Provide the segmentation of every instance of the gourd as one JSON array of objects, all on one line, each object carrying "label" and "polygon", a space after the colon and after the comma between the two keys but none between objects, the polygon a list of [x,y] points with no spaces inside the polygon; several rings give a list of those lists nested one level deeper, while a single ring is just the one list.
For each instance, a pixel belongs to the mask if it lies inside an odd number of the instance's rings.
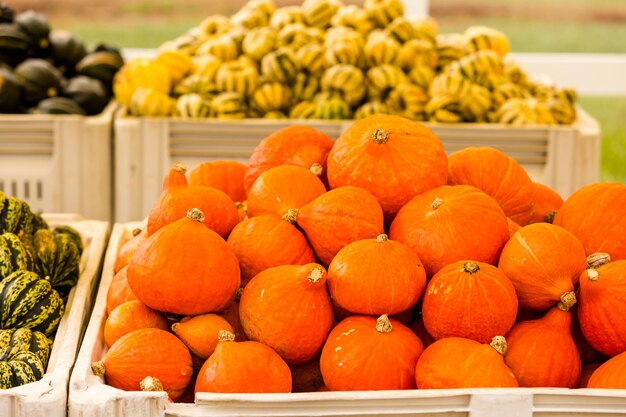
[{"label": "gourd", "polygon": [[60,72],[47,61],[40,59],[27,59],[15,68],[15,73],[24,89],[24,100],[27,105],[34,105],[45,98],[54,97],[61,94],[62,90],[62,76]]},{"label": "gourd", "polygon": [[147,235],[147,228],[139,229],[141,228],[136,228],[129,232],[133,236],[121,245],[115,260],[114,267],[114,271],[115,273],[119,272],[122,268],[128,265],[128,263],[134,254],[138,246],[146,239]]},{"label": "gourd", "polygon": [[18,237],[12,233],[5,233],[0,236],[0,279],[4,279],[14,272],[20,270],[33,270],[33,260],[32,255],[25,247]]},{"label": "gourd", "polygon": [[214,161],[201,163],[190,172],[189,179],[189,184],[194,185],[201,185],[215,188],[225,193],[235,202],[244,202],[247,198],[246,190],[244,188],[244,176],[247,170],[246,165],[236,161]]},{"label": "gourd", "polygon": [[77,76],[69,80],[69,81],[64,89],[64,95],[72,99],[85,111],[87,115],[96,115],[101,113],[108,103],[109,99],[105,87],[99,80],[83,76]]},{"label": "gourd", "polygon": [[81,250],[77,247],[75,238],[65,233],[56,233],[53,231],[45,229],[40,229],[34,234],[32,242],[34,251],[35,271],[41,276],[49,280],[52,286],[63,296],[67,295],[72,287],[77,283],[80,273],[80,264]]},{"label": "gourd", "polygon": [[110,284],[107,294],[107,299],[106,304],[107,314],[110,314],[118,306],[132,300],[137,300],[137,298],[128,284],[127,277],[127,273],[128,267],[126,266],[115,274]]},{"label": "gourd", "polygon": [[534,205],[534,210],[531,218],[530,223],[543,222],[552,223],[558,211],[563,204],[563,200],[559,194],[551,188],[543,184],[533,181],[532,186]]},{"label": "gourd", "polygon": [[76,102],[72,99],[64,97],[50,97],[40,101],[34,111],[37,114],[75,114],[85,116],[87,114],[83,108]]},{"label": "gourd", "polygon": [[107,317],[104,328],[104,337],[105,343],[109,348],[121,337],[135,330],[146,328],[158,328],[165,330],[169,330],[169,323],[163,314],[152,309],[146,306],[138,300],[131,300],[116,307]]},{"label": "gourd", "polygon": [[20,329],[0,330],[0,389],[7,389],[37,381],[42,378],[45,372],[52,347],[52,341],[46,337],[43,333],[35,331],[33,332],[26,328],[18,328]]},{"label": "gourd", "polygon": [[193,355],[194,359],[197,358],[201,359],[201,365],[213,353],[218,342],[218,335],[219,331],[224,330],[234,334],[232,326],[224,318],[214,314],[204,314],[191,317],[184,317],[180,322],[172,324],[171,328],[174,334],[183,341]]},{"label": "gourd", "polygon": [[619,389],[626,389],[626,351],[610,359],[595,370],[591,376],[586,386],[588,388]]}]

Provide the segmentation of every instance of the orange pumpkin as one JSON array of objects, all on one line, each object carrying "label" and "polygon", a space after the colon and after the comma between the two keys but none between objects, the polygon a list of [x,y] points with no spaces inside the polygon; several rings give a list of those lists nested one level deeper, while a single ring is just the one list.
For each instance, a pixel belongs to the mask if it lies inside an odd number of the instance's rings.
[{"label": "orange pumpkin", "polygon": [[193,373],[191,356],[185,345],[175,335],[160,329],[151,328],[132,331],[116,341],[101,360],[92,364],[92,370],[96,376],[104,376],[107,384],[116,388],[128,391],[139,391],[141,382],[145,377],[150,376],[158,379],[171,399],[176,401],[182,394],[190,382]]},{"label": "orange pumpkin", "polygon": [[292,210],[283,218],[298,225],[305,233],[315,253],[323,265],[328,265],[339,251],[348,244],[357,240],[373,238],[384,232],[384,221],[382,209],[376,199],[369,192],[357,187],[346,186],[332,190],[321,195],[298,210]]},{"label": "orange pumpkin", "polygon": [[278,130],[266,137],[258,144],[250,157],[244,179],[245,189],[249,190],[260,175],[271,168],[282,165],[294,165],[306,168],[322,179],[326,178],[326,162],[328,154],[334,143],[332,139],[324,133],[309,126],[295,125]]},{"label": "orange pumpkin", "polygon": [[608,256],[603,258],[597,256],[590,262],[593,266],[582,273],[580,277],[579,298],[579,304],[577,312],[580,325],[585,338],[594,349],[608,356],[615,356],[626,351],[626,325],[624,313],[624,307],[626,303],[626,260],[619,260],[611,262]]},{"label": "orange pumpkin", "polygon": [[505,362],[512,370],[521,387],[552,387],[577,388],[581,374],[581,361],[579,353],[571,334],[571,313],[555,306],[541,319],[521,322],[517,323],[507,336],[508,347],[505,357]]},{"label": "orange pumpkin", "polygon": [[514,221],[507,217],[507,220],[509,228],[509,236],[512,237],[521,227],[521,226],[514,222]]},{"label": "orange pumpkin", "polygon": [[328,157],[328,178],[331,189],[349,185],[357,186],[367,190],[379,201],[387,221],[391,221],[400,208],[415,196],[428,190],[445,184],[447,180],[447,158],[441,141],[430,129],[421,124],[398,116],[378,114],[354,122],[336,141]]},{"label": "orange pumpkin", "polygon": [[137,300],[137,298],[128,284],[127,275],[128,268],[127,265],[114,275],[107,294],[106,308],[107,306],[107,314],[111,314],[114,309],[120,305],[133,300]]},{"label": "orange pumpkin", "polygon": [[517,161],[500,151],[489,147],[469,147],[453,153],[449,157],[448,185],[458,185],[462,184],[474,186],[492,197],[500,204],[506,215],[521,226],[528,224],[534,211],[532,181],[525,170]]},{"label": "orange pumpkin", "polygon": [[534,211],[530,221],[530,223],[544,222],[553,223],[554,218],[563,203],[563,200],[557,192],[547,186],[537,182],[533,182],[532,186],[534,206]]},{"label": "orange pumpkin", "polygon": [[214,161],[201,163],[192,170],[189,175],[189,184],[210,187],[222,191],[234,202],[240,202],[246,200],[246,193],[243,183],[243,179],[247,169],[246,164],[231,160],[225,161]]},{"label": "orange pumpkin", "polygon": [[494,266],[484,263],[469,261],[459,261],[444,267],[430,280],[422,301],[422,317],[427,331],[436,339],[451,337],[459,337],[471,339],[483,343],[489,343],[495,336],[505,334],[509,331],[515,322],[518,306],[518,302],[514,286],[504,273]]},{"label": "orange pumpkin", "polygon": [[204,224],[224,238],[226,238],[232,229],[238,222],[239,215],[233,201],[223,192],[214,188],[196,185],[188,185],[185,174],[186,168],[180,164],[176,164],[169,172],[164,181],[161,195],[149,213],[147,231],[149,237],[164,226],[185,217],[188,210],[193,207],[200,209],[204,214]]},{"label": "orange pumpkin", "polygon": [[237,343],[248,340],[240,321],[239,316],[239,304],[241,292],[244,290],[241,287],[238,291],[234,301],[222,312],[222,316],[231,326],[235,335]]},{"label": "orange pumpkin", "polygon": [[426,284],[426,274],[417,255],[408,247],[401,243],[389,240],[387,235],[381,234],[375,239],[364,239],[349,244],[339,251],[329,266],[328,275],[328,285],[333,301],[354,314],[374,315],[391,314],[399,313],[414,306],[420,298]]},{"label": "orange pumpkin", "polygon": [[443,186],[424,193],[414,198],[399,211],[390,228],[390,238],[405,244],[415,251],[423,263],[428,276],[432,276],[445,266],[457,261],[470,259],[491,264],[496,264],[501,251],[510,236],[506,217],[496,201],[476,188],[468,186]]},{"label": "orange pumpkin", "polygon": [[520,305],[525,308],[538,311],[546,310],[559,302],[567,304],[569,308],[577,301],[573,291],[580,274],[585,268],[586,263],[584,249],[579,240],[565,229],[548,223],[537,223],[520,228],[505,246],[500,257],[499,267],[512,281],[517,293]]},{"label": "orange pumpkin", "polygon": [[235,206],[237,210],[239,222],[241,222],[247,219],[248,218],[247,213],[247,200],[245,201],[235,203]]},{"label": "orange pumpkin", "polygon": [[610,182],[603,182],[580,188],[564,202],[554,219],[554,224],[561,226],[573,233],[582,243],[587,255],[599,252],[608,253],[613,260],[626,259],[626,184]]},{"label": "orange pumpkin", "polygon": [[587,384],[587,388],[618,389],[626,389],[626,352],[624,352],[610,359],[595,370],[589,379]]},{"label": "orange pumpkin", "polygon": [[127,266],[134,253],[139,245],[144,241],[147,236],[147,228],[142,229],[136,229],[132,230],[132,238],[125,242],[120,248],[116,257],[114,265],[114,272],[116,273],[120,271],[123,267]]},{"label": "orange pumpkin", "polygon": [[120,305],[113,310],[106,319],[104,330],[104,336],[105,344],[110,348],[114,342],[126,334],[138,329],[147,328],[159,328],[165,330],[169,330],[169,323],[162,313],[156,311],[146,306],[138,300],[133,300]]},{"label": "orange pumpkin", "polygon": [[327,191],[318,177],[305,168],[292,165],[285,165],[272,168],[260,175],[248,191],[248,207],[247,211],[249,218],[263,214],[270,214],[281,217],[291,209],[298,209],[307,204]]},{"label": "orange pumpkin", "polygon": [[241,270],[242,283],[243,287],[258,273],[271,267],[283,265],[302,265],[315,262],[315,255],[303,233],[290,223],[272,215],[262,215],[250,218],[238,224],[231,233],[227,241],[229,246],[238,259]]},{"label": "orange pumpkin", "polygon": [[326,272],[323,267],[317,264],[300,265],[287,265],[270,268],[260,273],[251,280],[244,289],[240,301],[240,320],[248,339],[261,342],[271,347],[289,364],[302,364],[310,361],[319,354],[333,325],[333,312],[332,303],[326,287]]},{"label": "orange pumpkin", "polygon": [[319,357],[307,363],[300,365],[294,365],[290,366],[292,378],[292,392],[314,392],[321,388],[324,384],[324,383],[320,368],[320,364]]},{"label": "orange pumpkin", "polygon": [[214,314],[204,314],[192,317],[184,317],[180,322],[173,324],[171,328],[173,332],[188,348],[192,354],[201,359],[206,360],[213,352],[218,342],[218,334],[220,330],[226,330],[232,333],[234,332],[233,328],[224,318]]},{"label": "orange pumpkin", "polygon": [[506,351],[506,340],[501,336],[496,336],[490,344],[482,344],[473,340],[455,337],[440,339],[425,349],[417,363],[415,374],[417,389],[487,388],[508,387],[519,387],[518,383],[511,369],[505,364],[503,356]]},{"label": "orange pumpkin", "polygon": [[149,237],[137,250],[130,262],[128,270],[128,282],[134,294],[146,305],[159,311],[181,315],[195,315],[223,310],[232,301],[240,284],[240,271],[237,259],[225,241],[216,233],[205,226],[203,213],[196,209],[190,209],[188,216],[167,225]]},{"label": "orange pumpkin", "polygon": [[383,315],[377,319],[369,316],[352,316],[339,323],[331,332],[324,346],[320,360],[320,364],[325,386],[332,391],[384,390],[407,389],[415,388],[415,365],[424,349],[421,341],[410,329],[398,322]]},{"label": "orange pumpkin", "polygon": [[289,367],[276,352],[264,344],[253,341],[235,342],[233,334],[223,330],[218,336],[219,341],[214,352],[203,365],[198,375],[195,388],[195,392],[238,393],[285,393],[291,391],[292,381]]}]

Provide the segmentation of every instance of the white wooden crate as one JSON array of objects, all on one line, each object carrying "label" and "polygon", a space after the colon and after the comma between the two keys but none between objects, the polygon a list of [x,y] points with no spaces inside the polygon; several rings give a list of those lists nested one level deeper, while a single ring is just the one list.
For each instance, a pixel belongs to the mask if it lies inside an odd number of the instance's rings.
[{"label": "white wooden crate", "polygon": [[63,214],[45,214],[44,218],[52,225],[62,224],[71,226],[81,233],[84,245],[80,266],[80,275],[77,285],[70,291],[64,315],[60,322],[45,375],[40,381],[7,390],[0,390],[0,417],[65,417],[67,412],[67,403],[68,383],[83,333],[90,313],[95,290],[100,275],[102,259],[109,234],[109,222],[82,220],[80,216]]},{"label": "white wooden crate", "polygon": [[[352,121],[281,121],[248,119],[240,121],[219,121],[213,120],[191,121],[162,118],[143,118],[125,117],[120,111],[114,122],[115,163],[114,174],[114,217],[117,222],[137,221],[145,217],[161,192],[162,181],[169,168],[176,162],[181,162],[192,168],[204,161],[223,159],[246,160],[260,140],[276,130],[293,124],[306,123],[325,132],[335,139],[350,125]],[[493,146],[512,156],[524,166],[532,178],[553,188],[565,198],[580,187],[599,180],[600,164],[600,130],[596,121],[580,108],[577,124],[569,126],[517,127],[495,124],[426,124],[438,134],[448,153],[469,146]]]},{"label": "white wooden crate", "polygon": [[182,404],[168,403],[165,392],[127,392],[106,385],[91,372],[91,363],[101,359],[107,348],[103,339],[103,330],[106,319],[106,295],[113,276],[113,269],[116,255],[120,246],[130,238],[132,229],[145,225],[137,222],[114,225],[104,263],[102,277],[92,315],[71,377],[68,403],[69,417],[159,417],[170,416],[183,417],[206,416],[235,417],[245,416],[264,417],[302,417],[306,416],[343,417],[387,416],[402,417],[416,416],[447,417],[586,417],[597,416],[610,417],[626,415],[626,390],[560,389],[479,389],[333,392],[279,394],[219,394],[201,393],[197,395],[194,404]]},{"label": "white wooden crate", "polygon": [[110,104],[100,115],[87,117],[78,115],[22,115],[0,114],[0,190],[26,201],[33,211],[61,213],[78,213],[86,218],[108,221],[112,220],[112,179],[111,152],[112,120],[116,105]]}]

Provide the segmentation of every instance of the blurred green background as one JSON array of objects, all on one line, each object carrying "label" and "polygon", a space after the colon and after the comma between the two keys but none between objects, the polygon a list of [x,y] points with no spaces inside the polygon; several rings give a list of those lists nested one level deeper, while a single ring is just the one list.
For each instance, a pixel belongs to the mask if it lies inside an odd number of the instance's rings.
[{"label": "blurred green background", "polygon": [[[513,52],[569,52],[592,53],[626,53],[626,0],[481,0],[430,0],[431,15],[437,19],[441,32],[462,31],[470,25],[486,25],[498,28],[510,37]],[[29,8],[46,13],[50,18],[53,28],[73,31],[88,42],[107,41],[124,47],[141,48],[152,48],[187,31],[191,27],[196,25],[206,16],[217,13],[230,15],[244,4],[243,0],[110,0],[104,2],[87,2],[83,0],[20,0],[14,5],[19,11]],[[580,97],[580,105],[598,120],[602,128],[602,179],[626,182],[626,97]],[[299,4],[302,0],[275,0],[278,5]],[[362,1],[344,0],[345,3],[362,4]]]}]

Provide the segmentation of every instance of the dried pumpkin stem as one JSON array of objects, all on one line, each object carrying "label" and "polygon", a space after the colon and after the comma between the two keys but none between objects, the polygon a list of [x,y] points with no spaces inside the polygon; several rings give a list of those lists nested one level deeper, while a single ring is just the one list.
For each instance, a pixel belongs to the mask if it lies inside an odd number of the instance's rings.
[{"label": "dried pumpkin stem", "polygon": [[590,255],[586,258],[587,266],[587,268],[596,268],[605,264],[610,263],[611,259],[610,255],[608,253],[604,253],[598,252],[600,253],[595,253]]},{"label": "dried pumpkin stem", "polygon": [[545,215],[544,218],[545,222],[550,223],[552,224],[557,213],[557,212],[558,211],[554,210]]},{"label": "dried pumpkin stem", "polygon": [[296,224],[299,211],[298,209],[289,209],[282,217],[282,219],[292,224]]},{"label": "dried pumpkin stem", "polygon": [[319,282],[322,278],[324,274],[324,272],[321,268],[317,267],[313,267],[308,277],[308,281],[312,283],[315,283]]},{"label": "dried pumpkin stem", "polygon": [[132,236],[135,237],[141,233],[142,231],[142,229],[140,228],[136,228],[132,230]]},{"label": "dried pumpkin stem", "polygon": [[490,344],[490,346],[496,350],[499,354],[503,355],[506,353],[508,345],[504,336],[495,336],[492,340]]},{"label": "dried pumpkin stem", "polygon": [[231,341],[235,341],[235,335],[232,333],[226,330],[220,330],[218,333],[218,341],[221,342]]},{"label": "dried pumpkin stem", "polygon": [[389,240],[389,238],[387,234],[381,234],[377,236],[376,241],[377,243],[381,243],[385,242]]},{"label": "dried pumpkin stem", "polygon": [[172,332],[176,333],[178,330],[180,326],[180,323],[176,323],[172,324],[171,328]]},{"label": "dried pumpkin stem", "polygon": [[238,303],[240,301],[244,288],[242,287],[240,287],[236,292],[234,299],[234,301]]},{"label": "dried pumpkin stem", "polygon": [[587,276],[590,281],[596,281],[598,280],[600,276],[598,271],[594,269],[589,269],[585,272],[587,272]]},{"label": "dried pumpkin stem", "polygon": [[205,218],[204,214],[201,210],[196,208],[191,208],[187,213],[187,217],[195,221],[200,223],[204,222]]},{"label": "dried pumpkin stem", "polygon": [[141,380],[140,383],[140,387],[141,391],[148,392],[153,392],[164,391],[163,385],[162,384],[158,378],[148,376]]},{"label": "dried pumpkin stem", "polygon": [[437,197],[431,205],[431,207],[434,211],[435,210],[443,204],[443,200]]},{"label": "dried pumpkin stem", "polygon": [[178,162],[174,164],[173,168],[179,172],[183,174],[186,174],[187,168],[185,165],[179,162]]},{"label": "dried pumpkin stem", "polygon": [[380,333],[390,333],[392,330],[392,324],[391,324],[387,314],[384,314],[378,318],[376,322],[376,330]]},{"label": "dried pumpkin stem", "polygon": [[569,310],[577,301],[575,293],[572,291],[570,291],[565,293],[560,296],[560,300],[557,304],[557,307],[563,311],[569,311]]},{"label": "dried pumpkin stem", "polygon": [[317,163],[313,163],[310,168],[310,171],[315,175],[319,177],[320,176],[323,174],[323,168],[321,164]]},{"label": "dried pumpkin stem", "polygon": [[97,361],[97,362],[93,362],[91,366],[92,371],[95,375],[99,377],[103,377],[106,373],[106,369],[103,361]]},{"label": "dried pumpkin stem", "polygon": [[469,261],[471,262],[466,262],[464,265],[463,270],[468,273],[471,274],[478,273],[476,272],[480,271],[480,268],[477,262]]},{"label": "dried pumpkin stem", "polygon": [[373,132],[372,137],[374,142],[378,144],[383,144],[387,142],[388,140],[388,133],[385,131],[381,129],[377,129]]}]

